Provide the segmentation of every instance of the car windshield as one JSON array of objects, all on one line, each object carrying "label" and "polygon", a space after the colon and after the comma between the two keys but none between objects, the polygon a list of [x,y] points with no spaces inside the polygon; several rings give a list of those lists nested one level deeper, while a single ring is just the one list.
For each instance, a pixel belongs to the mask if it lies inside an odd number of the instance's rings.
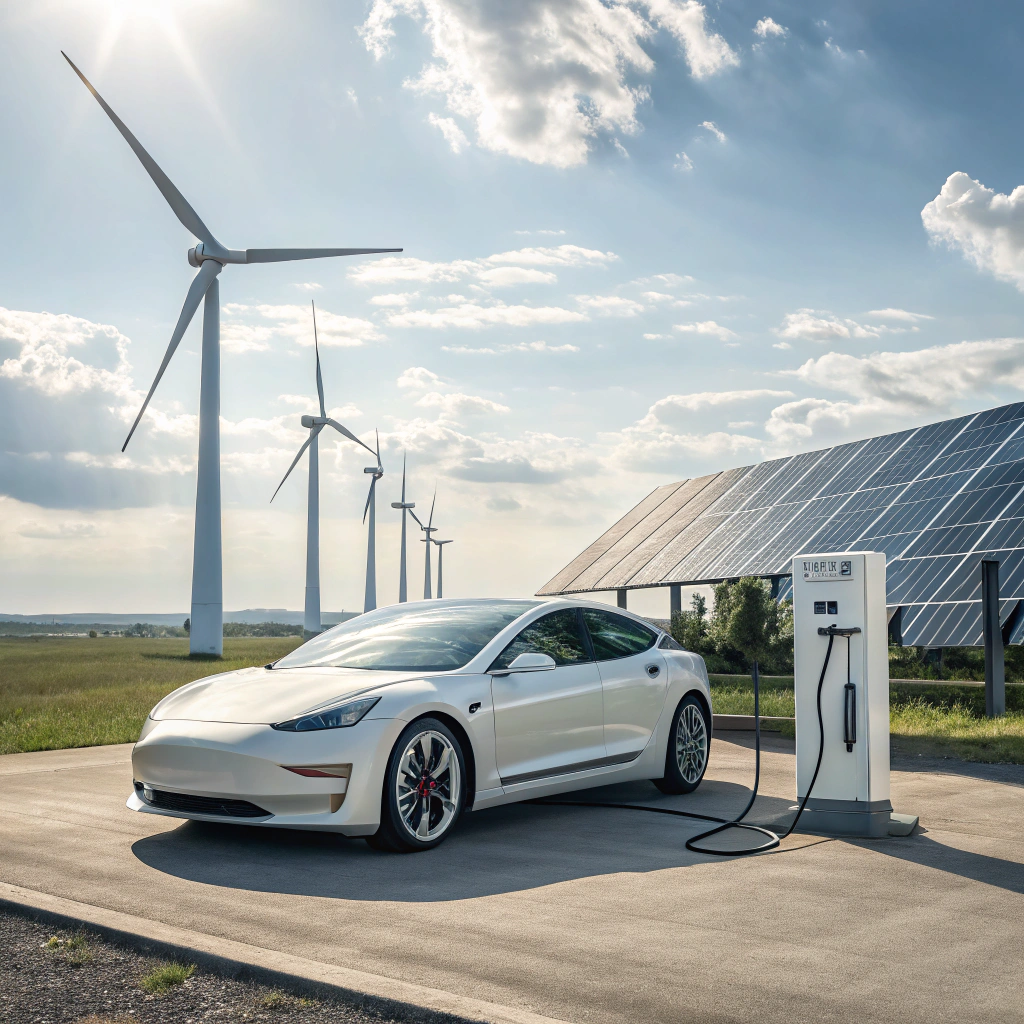
[{"label": "car windshield", "polygon": [[448,671],[462,667],[505,627],[538,603],[526,600],[406,604],[391,606],[360,615],[321,634],[275,663],[275,669],[322,666],[395,671]]}]

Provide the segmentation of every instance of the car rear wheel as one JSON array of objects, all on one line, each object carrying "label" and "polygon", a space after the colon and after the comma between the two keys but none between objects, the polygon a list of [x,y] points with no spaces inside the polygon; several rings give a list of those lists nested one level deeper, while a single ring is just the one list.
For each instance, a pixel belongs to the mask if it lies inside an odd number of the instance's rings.
[{"label": "car rear wheel", "polygon": [[695,695],[690,694],[681,701],[673,718],[666,755],[665,777],[653,781],[662,792],[668,794],[681,794],[693,792],[699,785],[707,768],[710,742],[710,730],[707,715],[703,705]]},{"label": "car rear wheel", "polygon": [[465,803],[465,760],[458,740],[442,721],[431,718],[424,718],[410,724],[400,736],[390,756],[382,795],[381,822],[377,833],[365,838],[372,848],[392,852],[413,852],[430,849],[440,844],[452,830],[461,814]]}]

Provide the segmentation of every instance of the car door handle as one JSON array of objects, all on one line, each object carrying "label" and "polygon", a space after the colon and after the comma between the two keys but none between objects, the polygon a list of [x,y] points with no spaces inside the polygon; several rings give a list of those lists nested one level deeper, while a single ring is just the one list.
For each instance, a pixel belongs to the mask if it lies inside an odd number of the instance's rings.
[{"label": "car door handle", "polygon": [[646,666],[646,671],[650,678],[655,678],[660,674],[660,668],[657,664],[651,663]]}]

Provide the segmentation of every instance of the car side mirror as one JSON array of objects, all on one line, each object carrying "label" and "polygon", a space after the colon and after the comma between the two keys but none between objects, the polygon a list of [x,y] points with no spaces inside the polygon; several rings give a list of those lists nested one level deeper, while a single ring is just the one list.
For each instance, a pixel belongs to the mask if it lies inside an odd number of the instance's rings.
[{"label": "car side mirror", "polygon": [[507,668],[491,670],[491,675],[507,675],[520,672],[531,672],[548,671],[555,668],[556,664],[553,658],[546,654],[538,652],[524,652],[516,657]]}]

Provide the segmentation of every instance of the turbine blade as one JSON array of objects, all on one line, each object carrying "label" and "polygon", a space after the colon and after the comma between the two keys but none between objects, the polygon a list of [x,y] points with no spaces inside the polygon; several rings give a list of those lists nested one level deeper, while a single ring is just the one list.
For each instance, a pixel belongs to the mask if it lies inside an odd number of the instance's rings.
[{"label": "turbine blade", "polygon": [[380,457],[379,436],[379,431],[375,427],[376,445],[376,455],[378,470],[382,471],[382,466]]},{"label": "turbine blade", "polygon": [[316,378],[320,407],[320,413],[321,417],[326,417],[324,393],[318,347],[318,341],[315,312],[315,302],[311,301],[312,306],[316,355]]},{"label": "turbine blade", "polygon": [[316,427],[311,431],[310,435],[300,448],[292,463],[289,467],[270,500],[272,502],[288,477],[314,439],[320,431],[321,427]]},{"label": "turbine blade", "polygon": [[360,445],[372,454],[375,454],[373,449],[360,440],[357,436],[337,421],[331,418],[326,418],[326,423],[338,431],[346,437]]},{"label": "turbine blade", "polygon": [[144,413],[183,335],[211,284],[223,266],[214,260],[205,260],[193,280],[187,293],[180,315],[164,357],[151,387],[122,448],[124,452]]},{"label": "turbine blade", "polygon": [[432,527],[432,520],[434,512],[434,508],[436,501],[436,486],[434,493],[431,506],[428,522],[428,527]]},{"label": "turbine blade", "polygon": [[401,502],[404,504],[406,500],[406,469],[407,453],[403,451],[403,464],[402,479]]},{"label": "turbine blade", "polygon": [[365,523],[367,515],[374,492],[376,481],[376,476],[371,477],[371,482],[363,515],[362,523]]},{"label": "turbine blade", "polygon": [[402,248],[381,248],[365,249],[343,248],[274,248],[270,249],[245,249],[247,264],[295,261],[331,257],[403,252]]},{"label": "turbine blade", "polygon": [[67,55],[61,51],[66,60],[100,105],[132,149],[183,226],[203,242],[211,244],[219,249],[223,248],[209,229],[167,176]]},{"label": "turbine blade", "polygon": [[409,513],[422,530],[424,528],[422,522],[415,513],[412,509],[407,509]]}]

